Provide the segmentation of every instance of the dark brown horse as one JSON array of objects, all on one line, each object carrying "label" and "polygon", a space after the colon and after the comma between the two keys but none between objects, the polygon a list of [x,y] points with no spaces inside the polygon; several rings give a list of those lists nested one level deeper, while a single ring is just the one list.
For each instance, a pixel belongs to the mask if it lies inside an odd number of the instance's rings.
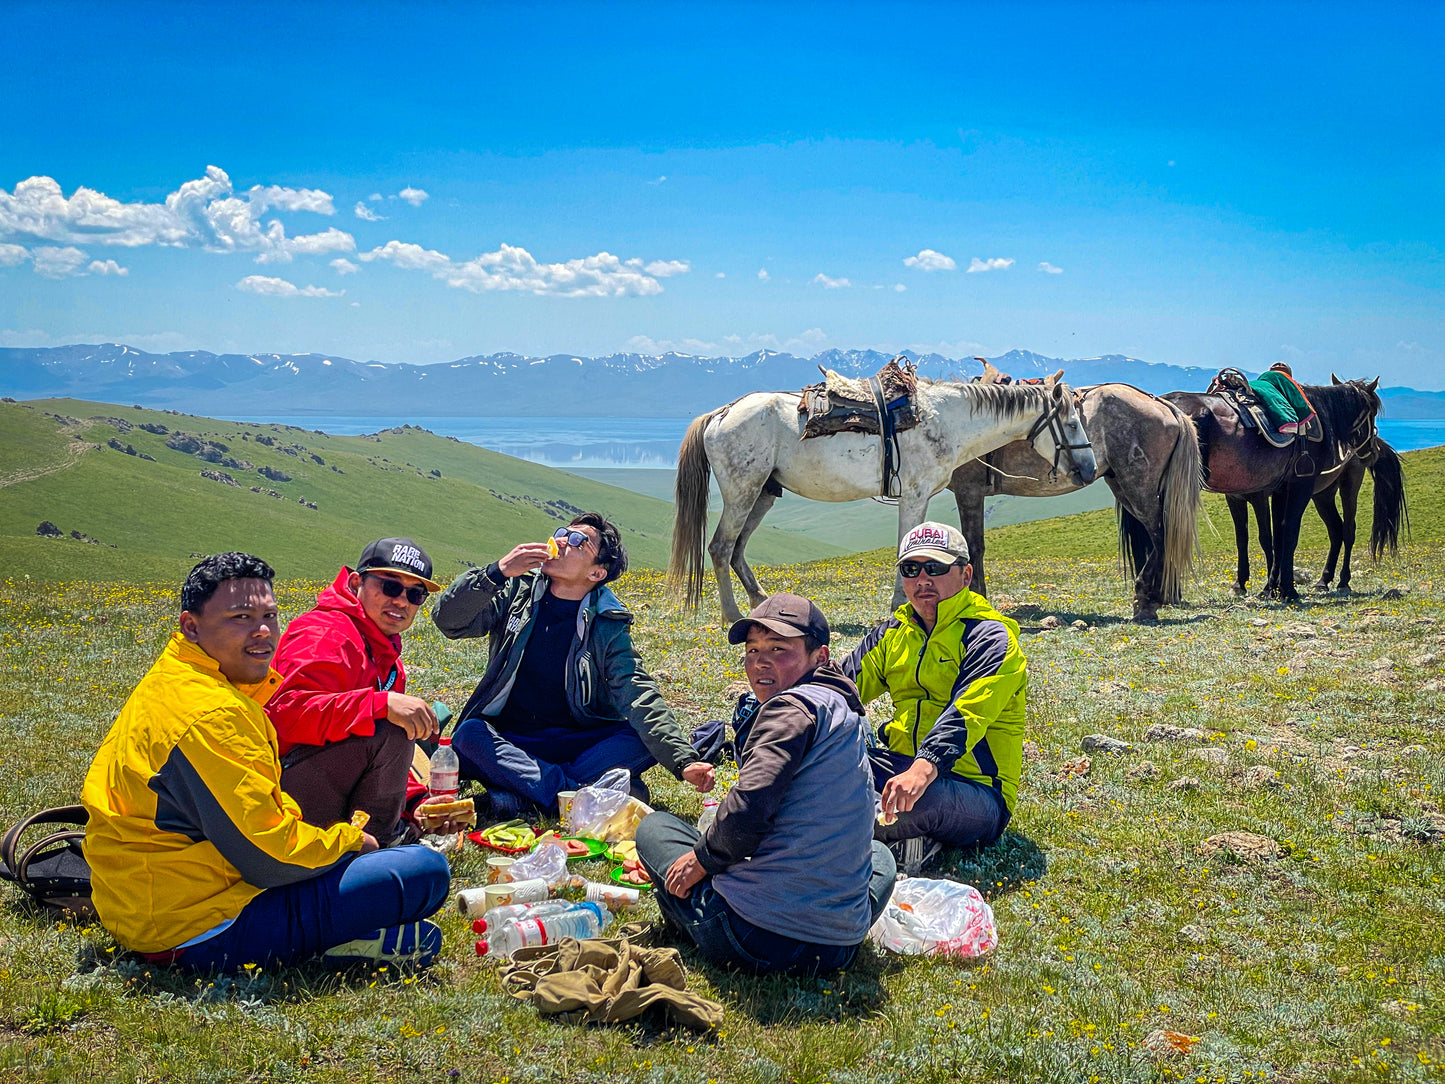
[{"label": "dark brown horse", "polygon": [[[1369,552],[1372,560],[1378,560],[1385,552],[1396,553],[1402,523],[1408,531],[1408,513],[1405,500],[1402,464],[1398,453],[1377,435],[1367,448],[1351,458],[1332,478],[1322,478],[1311,500],[1325,525],[1331,543],[1328,556],[1315,590],[1329,591],[1339,565],[1338,591],[1346,594],[1350,589],[1352,551],[1355,539],[1358,495],[1367,469],[1374,480],[1373,512]],[[1226,497],[1234,526],[1237,546],[1237,574],[1233,592],[1243,595],[1250,575],[1248,509],[1253,507],[1266,563],[1266,574],[1272,554],[1272,527],[1267,497],[1259,496],[1250,498]],[[1338,494],[1340,507],[1334,506]]]},{"label": "dark brown horse", "polygon": [[1303,513],[1320,484],[1321,476],[1330,479],[1345,469],[1350,459],[1368,449],[1376,438],[1375,419],[1381,406],[1377,391],[1378,379],[1341,381],[1335,376],[1331,386],[1307,386],[1303,389],[1323,428],[1323,441],[1275,448],[1252,428],[1247,428],[1230,402],[1218,394],[1173,391],[1165,396],[1193,419],[1198,434],[1206,488],[1232,497],[1278,497],[1271,513],[1272,536],[1264,596],[1295,602],[1294,559]]}]

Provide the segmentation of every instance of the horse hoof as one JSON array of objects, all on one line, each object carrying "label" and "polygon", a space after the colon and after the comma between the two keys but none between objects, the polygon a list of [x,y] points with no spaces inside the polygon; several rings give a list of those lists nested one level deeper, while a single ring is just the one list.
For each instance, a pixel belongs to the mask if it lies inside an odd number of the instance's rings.
[{"label": "horse hoof", "polygon": [[1158,618],[1157,609],[1152,607],[1136,607],[1133,620],[1137,623],[1146,624],[1154,624],[1158,622]]},{"label": "horse hoof", "polygon": [[1328,593],[1331,588],[1329,581],[1322,580],[1313,585],[1313,590],[1320,593]]},{"label": "horse hoof", "polygon": [[1232,595],[1238,597],[1243,597],[1246,593],[1245,587],[1242,584],[1236,583],[1231,585],[1230,590]]}]

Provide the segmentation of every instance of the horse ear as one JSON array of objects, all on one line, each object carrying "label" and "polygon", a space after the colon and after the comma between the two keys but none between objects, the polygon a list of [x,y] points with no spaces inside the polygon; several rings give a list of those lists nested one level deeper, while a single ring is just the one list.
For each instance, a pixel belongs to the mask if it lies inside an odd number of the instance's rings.
[{"label": "horse ear", "polygon": [[1367,385],[1367,390],[1371,392],[1375,392],[1380,382],[1380,377],[1378,376]]},{"label": "horse ear", "polygon": [[1344,381],[1341,381],[1332,371],[1331,376],[1332,385],[1339,385],[1344,383]]},{"label": "horse ear", "polygon": [[1065,371],[1061,369],[1054,374],[1045,378],[1045,386],[1051,390],[1061,381]]}]

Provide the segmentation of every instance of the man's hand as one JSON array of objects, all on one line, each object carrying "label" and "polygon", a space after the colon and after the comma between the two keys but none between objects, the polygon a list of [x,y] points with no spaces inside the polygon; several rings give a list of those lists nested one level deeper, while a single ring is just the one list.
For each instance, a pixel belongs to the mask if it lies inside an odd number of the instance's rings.
[{"label": "man's hand", "polygon": [[379,849],[379,844],[375,837],[368,833],[363,831],[362,836],[362,845],[360,853],[365,854]]},{"label": "man's hand", "polygon": [[388,721],[402,728],[410,739],[417,740],[429,738],[439,733],[439,729],[435,711],[429,703],[417,697],[397,692],[388,692],[387,717]]},{"label": "man's hand", "polygon": [[671,894],[680,898],[686,898],[691,891],[706,875],[706,871],[698,859],[694,851],[689,850],[676,859],[667,872],[665,878],[665,888]]},{"label": "man's hand", "polygon": [[690,764],[683,769],[681,774],[683,781],[692,785],[698,793],[707,793],[713,790],[716,782],[715,768],[712,764],[705,761],[697,761]]},{"label": "man's hand", "polygon": [[529,542],[518,545],[498,562],[498,567],[504,577],[514,578],[536,569],[551,556],[545,542]]},{"label": "man's hand", "polygon": [[[473,826],[466,823],[460,823],[449,817],[421,830],[429,834],[447,835],[462,831]],[[454,802],[457,798],[443,795],[429,796],[418,804],[411,814],[413,819],[420,827],[422,822],[422,810],[428,805]]]},{"label": "man's hand", "polygon": [[881,811],[887,818],[911,810],[938,773],[936,765],[924,759],[915,759],[912,765],[903,772],[891,778],[885,783],[880,798]]}]

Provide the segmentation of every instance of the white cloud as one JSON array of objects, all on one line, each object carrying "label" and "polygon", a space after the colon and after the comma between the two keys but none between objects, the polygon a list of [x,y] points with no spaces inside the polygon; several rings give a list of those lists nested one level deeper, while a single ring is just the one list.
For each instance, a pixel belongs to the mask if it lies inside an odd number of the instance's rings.
[{"label": "white cloud", "polygon": [[690,272],[690,261],[678,260],[656,260],[647,264],[644,269],[647,273],[656,277],[663,278]]},{"label": "white cloud", "polygon": [[41,246],[32,251],[35,272],[43,277],[55,279],[70,277],[83,273],[82,269],[88,258],[87,254],[78,248],[69,246],[65,247]]},{"label": "white cloud", "polygon": [[383,217],[375,212],[363,202],[357,202],[354,207],[353,212],[355,216],[363,221],[374,222],[383,220]]},{"label": "white cloud", "polygon": [[330,265],[338,274],[342,275],[353,274],[359,272],[359,266],[344,258],[338,258],[330,261]]},{"label": "white cloud", "polygon": [[1045,261],[1038,264],[1038,270],[1051,275],[1061,274],[1063,269]]},{"label": "white cloud", "polygon": [[720,271],[716,273],[714,277],[717,279],[726,279],[726,274]]},{"label": "white cloud", "polygon": [[426,191],[409,186],[400,191],[397,195],[398,198],[408,203],[413,207],[418,207],[430,197]]},{"label": "white cloud", "polygon": [[0,267],[15,267],[29,259],[30,255],[29,251],[20,245],[5,243],[0,243]]},{"label": "white cloud", "polygon": [[248,195],[256,214],[260,214],[273,207],[286,211],[305,211],[328,215],[335,213],[332,195],[316,189],[295,189],[277,186],[258,186],[250,188]]},{"label": "white cloud", "polygon": [[373,202],[380,202],[385,198],[379,192],[375,192],[368,196],[368,201]]},{"label": "white cloud", "polygon": [[985,260],[973,257],[966,273],[976,273],[1007,269],[1013,265],[1015,261],[1011,258],[992,258]]},{"label": "white cloud", "polygon": [[274,218],[263,225],[258,217],[270,206],[327,212],[331,197],[317,190],[256,186],[245,199],[234,195],[229,176],[218,167],[208,165],[205,177],[186,182],[159,203],[123,203],[97,191],[80,186],[67,199],[55,179],[39,175],[18,183],[12,193],[0,189],[0,237],[25,236],[62,245],[80,243],[133,247],[151,245],[202,249],[215,252],[256,252],[258,262],[289,262],[296,253],[355,250],[352,236],[334,228],[322,234],[288,237],[282,223]]},{"label": "white cloud", "polygon": [[758,270],[757,277],[760,281],[767,282],[771,277],[765,268]]},{"label": "white cloud", "polygon": [[312,285],[300,288],[285,279],[256,275],[244,277],[236,285],[237,289],[260,296],[281,298],[312,297],[334,298],[344,296],[345,291],[333,291]]},{"label": "white cloud", "polygon": [[664,184],[668,179],[667,175],[661,175],[653,180],[646,182],[648,184],[654,186]]},{"label": "white cloud", "polygon": [[[561,263],[540,263],[525,248],[504,244],[495,252],[485,253],[469,261],[458,263],[445,254],[413,244],[394,240],[358,256],[363,261],[384,259],[405,270],[423,270],[452,287],[479,293],[494,291],[525,291],[541,296],[579,297],[584,296],[642,296],[662,293],[662,285],[634,260],[625,262],[606,252]],[[682,261],[665,261],[670,273]]]},{"label": "white cloud", "polygon": [[851,287],[852,283],[848,278],[832,278],[822,273],[818,273],[812,281],[812,282],[831,290]]},{"label": "white cloud", "polygon": [[626,346],[634,352],[652,355],[659,355],[670,352],[697,354],[707,354],[716,352],[719,348],[719,344],[692,338],[685,338],[681,340],[656,340],[646,335],[635,335],[627,341]]},{"label": "white cloud", "polygon": [[894,292],[901,293],[906,291],[906,286],[901,283],[896,283],[892,288]]},{"label": "white cloud", "polygon": [[97,260],[91,262],[86,269],[88,273],[102,275],[128,276],[130,269],[120,266],[114,259],[108,259],[103,261]]},{"label": "white cloud", "polygon": [[926,272],[945,271],[951,271],[956,269],[957,265],[954,259],[935,250],[925,248],[915,256],[906,257],[903,261],[905,266]]}]

